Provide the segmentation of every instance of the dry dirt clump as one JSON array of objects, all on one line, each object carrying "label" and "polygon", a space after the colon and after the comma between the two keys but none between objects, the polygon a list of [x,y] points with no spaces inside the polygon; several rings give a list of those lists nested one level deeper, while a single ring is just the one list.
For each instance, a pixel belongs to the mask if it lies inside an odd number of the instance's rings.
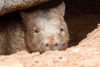
[{"label": "dry dirt clump", "polygon": [[0,59],[0,67],[100,67],[100,46],[99,48],[100,42],[100,27],[98,27],[98,28],[93,31],[93,32],[88,34],[86,39],[85,39],[80,42],[78,46],[69,48],[65,51],[46,51],[45,53],[41,54],[40,55],[37,51],[37,53],[29,54],[26,52],[25,51],[19,52],[15,54],[8,56],[1,56]]}]

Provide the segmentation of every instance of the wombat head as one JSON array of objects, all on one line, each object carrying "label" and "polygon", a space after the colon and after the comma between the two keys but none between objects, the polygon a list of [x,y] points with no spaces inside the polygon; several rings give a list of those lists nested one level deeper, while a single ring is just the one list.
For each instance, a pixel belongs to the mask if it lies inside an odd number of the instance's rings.
[{"label": "wombat head", "polygon": [[28,50],[34,51],[38,51],[43,52],[49,50],[63,50],[67,48],[68,42],[69,37],[68,32],[67,26],[64,20],[64,18],[65,6],[63,2],[61,5],[55,8],[52,8],[48,10],[39,10],[35,12],[27,13],[23,12],[21,13],[23,20],[25,28],[26,41],[27,47],[30,49]]}]

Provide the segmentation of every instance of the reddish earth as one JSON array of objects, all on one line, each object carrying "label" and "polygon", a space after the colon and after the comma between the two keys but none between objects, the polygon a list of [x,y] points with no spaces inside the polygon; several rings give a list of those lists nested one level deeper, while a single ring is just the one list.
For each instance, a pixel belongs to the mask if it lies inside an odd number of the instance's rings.
[{"label": "reddish earth", "polygon": [[100,59],[100,27],[99,27],[87,35],[87,38],[86,38],[80,42],[78,46],[73,47],[66,49],[68,50],[62,51],[48,51],[42,54],[40,54],[37,52],[38,53],[29,54],[26,52],[25,51],[19,52],[15,54],[8,56],[1,56],[0,59],[0,67],[100,67],[100,61],[99,63]]}]

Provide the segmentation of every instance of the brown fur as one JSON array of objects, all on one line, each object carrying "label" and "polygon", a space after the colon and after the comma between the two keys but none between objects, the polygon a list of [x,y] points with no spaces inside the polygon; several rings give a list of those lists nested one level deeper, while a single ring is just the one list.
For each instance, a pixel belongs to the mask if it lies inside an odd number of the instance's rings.
[{"label": "brown fur", "polygon": [[[60,3],[60,5],[53,8],[43,10],[39,9],[41,10],[34,10],[32,7],[31,10],[27,11],[29,10],[23,11],[22,10],[21,15],[23,19],[24,26],[25,38],[25,42],[28,49],[32,52],[36,51],[43,52],[49,50],[63,50],[67,48],[69,37],[67,25],[64,20],[64,18],[65,6],[63,2],[61,5]],[[62,27],[64,30],[62,33],[60,30]],[[35,30],[39,30],[39,33],[35,33]]]},{"label": "brown fur", "polygon": [[19,20],[15,18],[11,15],[6,15],[8,16],[4,16],[0,17],[0,54],[2,54],[6,55],[14,53],[22,50],[26,50],[27,51],[24,40],[24,32],[22,30],[22,26],[20,25],[22,25]]}]

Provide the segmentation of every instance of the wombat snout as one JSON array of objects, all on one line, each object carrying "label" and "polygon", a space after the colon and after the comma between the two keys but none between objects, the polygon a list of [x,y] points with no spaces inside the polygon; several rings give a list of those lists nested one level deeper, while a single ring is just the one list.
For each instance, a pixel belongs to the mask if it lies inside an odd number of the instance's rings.
[{"label": "wombat snout", "polygon": [[[58,43],[55,43],[54,45],[55,47],[58,46]],[[46,43],[47,48],[50,44],[48,43]]]},{"label": "wombat snout", "polygon": [[51,44],[47,43],[43,44],[47,47],[49,47],[49,49],[54,50],[53,48],[55,47],[59,47],[60,44],[58,43]]},{"label": "wombat snout", "polygon": [[[51,45],[51,44],[47,43],[45,43],[45,46],[48,47]],[[55,43],[53,44],[52,45],[56,47],[57,45],[58,47],[58,43]]]},{"label": "wombat snout", "polygon": [[44,37],[43,41],[41,42],[43,42],[42,45],[42,47],[43,45],[45,49],[48,50],[56,50],[60,48],[61,48],[61,47],[63,44],[64,43],[60,41],[62,40],[58,39],[60,38],[58,34],[58,37],[56,33],[55,37],[54,35],[49,35],[48,37]]},{"label": "wombat snout", "polygon": [[47,44],[43,44],[45,45],[45,49],[48,50],[56,50],[58,49],[54,49],[57,48],[59,47],[59,44],[55,43],[56,44],[52,44],[46,43]]}]

